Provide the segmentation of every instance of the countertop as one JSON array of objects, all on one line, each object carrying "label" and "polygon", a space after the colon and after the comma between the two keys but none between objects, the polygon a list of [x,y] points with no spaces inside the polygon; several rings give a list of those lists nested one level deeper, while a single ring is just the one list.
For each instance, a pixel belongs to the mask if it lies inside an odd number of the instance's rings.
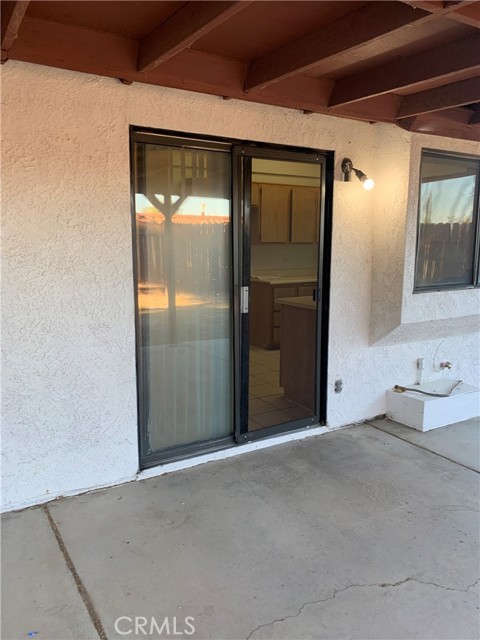
[{"label": "countertop", "polygon": [[316,276],[308,275],[303,276],[299,275],[285,275],[262,274],[258,275],[251,275],[251,282],[262,282],[267,283],[272,285],[293,284],[310,284],[310,283],[314,284],[317,280]]},{"label": "countertop", "polygon": [[314,310],[316,309],[317,304],[312,298],[312,296],[301,296],[297,297],[276,298],[274,302],[289,306],[304,308]]}]

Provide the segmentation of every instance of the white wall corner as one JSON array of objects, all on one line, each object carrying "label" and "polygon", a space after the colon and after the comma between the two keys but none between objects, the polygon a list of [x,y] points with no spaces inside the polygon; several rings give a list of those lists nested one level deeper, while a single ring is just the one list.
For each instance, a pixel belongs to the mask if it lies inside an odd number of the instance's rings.
[{"label": "white wall corner", "polygon": [[[479,154],[480,145],[475,142],[415,134],[407,134],[406,143],[398,137],[383,141],[376,159],[376,184],[373,245],[372,299],[370,344],[384,345],[444,338],[478,332],[480,327],[480,289],[413,293],[414,283],[418,198],[420,175],[421,152],[424,147],[454,152]],[[380,134],[386,138],[392,133],[387,129]]]},{"label": "white wall corner", "polygon": [[390,127],[380,127],[378,131],[378,141],[374,167],[375,177],[373,220],[373,247],[370,343],[375,344],[400,326],[401,322],[403,287],[403,277],[405,266],[406,223],[409,179],[409,157],[411,134],[405,131],[401,136],[397,130]]}]

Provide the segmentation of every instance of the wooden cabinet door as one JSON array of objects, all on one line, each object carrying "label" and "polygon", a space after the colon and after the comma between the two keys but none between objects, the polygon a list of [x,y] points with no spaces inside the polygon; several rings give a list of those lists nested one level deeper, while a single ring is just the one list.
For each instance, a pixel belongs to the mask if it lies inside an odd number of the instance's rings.
[{"label": "wooden cabinet door", "polygon": [[300,285],[298,288],[298,296],[310,296],[313,300],[314,291],[316,287],[316,283],[311,283],[313,284],[304,285]]},{"label": "wooden cabinet door", "polygon": [[273,287],[268,283],[252,281],[250,285],[249,335],[250,344],[265,349],[271,348],[272,337],[273,303]]},{"label": "wooden cabinet door", "polygon": [[251,205],[254,206],[259,206],[260,202],[260,184],[256,183],[252,183],[251,188]]},{"label": "wooden cabinet door", "polygon": [[281,311],[281,305],[275,301],[276,298],[291,297],[297,297],[297,286],[275,286],[273,289],[273,304],[274,302],[273,309],[275,311]]},{"label": "wooden cabinet door", "polygon": [[291,220],[291,243],[318,243],[319,198],[319,189],[312,187],[305,187],[293,186],[292,191]]},{"label": "wooden cabinet door", "polygon": [[289,242],[290,228],[290,215],[291,187],[283,185],[262,185],[261,190],[260,221],[260,242],[265,243],[285,243]]}]

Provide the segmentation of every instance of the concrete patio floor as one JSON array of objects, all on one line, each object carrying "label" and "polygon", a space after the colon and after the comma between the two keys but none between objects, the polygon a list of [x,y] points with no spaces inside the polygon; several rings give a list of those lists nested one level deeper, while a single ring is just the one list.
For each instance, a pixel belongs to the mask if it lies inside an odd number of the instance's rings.
[{"label": "concrete patio floor", "polygon": [[[384,420],[247,454],[164,476],[53,502],[46,506],[2,516],[2,640],[16,640],[29,637],[46,640],[141,638],[248,639],[466,639],[479,637],[479,474],[479,420],[472,420],[424,435]],[[153,619],[161,630],[148,636]]]}]

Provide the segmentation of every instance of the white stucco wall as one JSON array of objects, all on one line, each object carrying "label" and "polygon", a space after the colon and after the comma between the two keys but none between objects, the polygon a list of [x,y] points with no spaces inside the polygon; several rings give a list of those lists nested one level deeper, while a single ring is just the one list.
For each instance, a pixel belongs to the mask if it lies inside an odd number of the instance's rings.
[{"label": "white stucco wall", "polygon": [[418,189],[422,148],[479,154],[480,147],[478,143],[424,135],[405,135],[402,140],[395,128],[384,129],[382,143],[377,152],[376,173],[378,186],[375,190],[374,255],[372,286],[372,312],[371,341],[375,344],[389,344],[433,338],[446,338],[456,334],[469,333],[479,326],[479,290],[465,290],[413,294],[414,283],[418,198]]},{"label": "white stucco wall", "polygon": [[[114,80],[9,61],[2,69],[2,289],[2,393],[3,510],[43,501],[55,496],[133,479],[138,469],[128,125],[136,125],[331,150],[336,152],[330,334],[328,423],[334,427],[385,413],[385,390],[396,383],[413,383],[416,357],[426,357],[426,378],[439,374],[432,369],[432,357],[453,361],[452,375],[474,384],[479,378],[479,337],[473,314],[478,312],[480,290],[416,296],[415,302],[408,291],[415,229],[418,152],[421,146],[479,152],[474,143],[420,137],[386,125],[374,125],[252,104],[144,85],[125,86]],[[358,183],[341,183],[340,161],[345,155],[377,181],[374,192],[364,192]],[[333,381],[341,376],[345,384],[342,394],[333,394]],[[439,322],[426,334],[424,325],[432,319]]]}]

